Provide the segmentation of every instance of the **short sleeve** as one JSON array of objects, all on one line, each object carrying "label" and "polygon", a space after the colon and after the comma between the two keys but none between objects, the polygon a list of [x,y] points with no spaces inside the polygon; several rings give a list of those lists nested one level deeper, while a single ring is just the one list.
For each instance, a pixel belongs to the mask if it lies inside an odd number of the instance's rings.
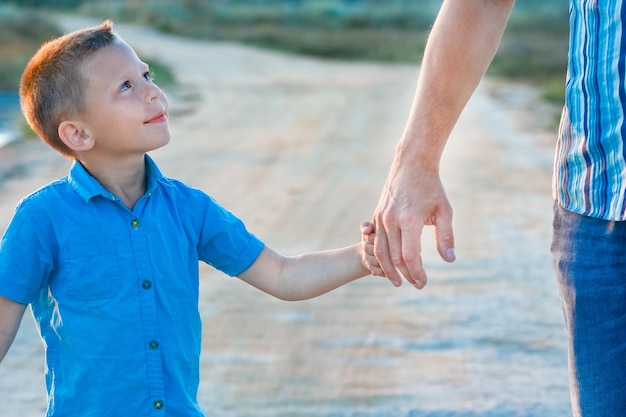
[{"label": "short sleeve", "polygon": [[0,295],[13,301],[23,304],[28,304],[34,300],[39,290],[47,280],[53,268],[53,251],[55,246],[52,242],[50,227],[43,222],[35,207],[29,200],[24,200],[17,206],[14,216],[0,241]]},{"label": "short sleeve", "polygon": [[207,205],[198,248],[200,259],[227,274],[231,276],[235,276],[243,272],[251,266],[257,258],[264,247],[264,243],[247,229],[241,220],[210,197]]}]

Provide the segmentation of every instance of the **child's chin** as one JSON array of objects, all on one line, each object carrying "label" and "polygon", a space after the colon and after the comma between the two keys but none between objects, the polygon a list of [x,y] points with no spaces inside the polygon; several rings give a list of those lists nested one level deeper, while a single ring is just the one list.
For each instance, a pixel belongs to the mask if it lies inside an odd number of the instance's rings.
[{"label": "child's chin", "polygon": [[157,141],[154,143],[155,147],[153,150],[160,148],[166,145],[170,142],[171,138],[171,136],[169,130],[168,128],[168,130],[167,135],[165,135]]}]

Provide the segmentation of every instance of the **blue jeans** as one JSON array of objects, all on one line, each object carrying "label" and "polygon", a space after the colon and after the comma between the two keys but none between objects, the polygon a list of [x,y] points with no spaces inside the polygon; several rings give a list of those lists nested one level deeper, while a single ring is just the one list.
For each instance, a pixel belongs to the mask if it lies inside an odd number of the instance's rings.
[{"label": "blue jeans", "polygon": [[562,305],[569,338],[569,366],[571,398],[574,416],[593,417],[613,417],[626,415],[626,222],[605,221],[575,214],[555,206],[552,252],[559,282]]}]

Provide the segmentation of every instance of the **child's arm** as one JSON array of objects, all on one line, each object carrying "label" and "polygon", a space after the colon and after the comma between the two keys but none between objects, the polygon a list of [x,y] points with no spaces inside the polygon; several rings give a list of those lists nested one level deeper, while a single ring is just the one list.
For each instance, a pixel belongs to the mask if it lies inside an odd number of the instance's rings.
[{"label": "child's arm", "polygon": [[286,301],[297,301],[316,297],[337,288],[354,280],[372,273],[379,275],[383,272],[373,254],[374,229],[372,223],[364,222],[361,227],[363,238],[361,243],[344,248],[305,254],[293,257],[287,257],[280,254],[269,247],[265,247],[255,262],[238,277],[249,284],[273,296]]},{"label": "child's arm", "polygon": [[1,363],[14,339],[22,319],[26,306],[15,302],[4,297],[0,296],[0,361]]},{"label": "child's arm", "polygon": [[299,256],[291,257],[283,256],[267,246],[263,249],[256,261],[245,271],[237,276],[251,285],[273,296],[286,301],[296,301],[312,298],[330,291],[370,273],[362,261],[362,253],[360,243],[344,248],[320,252],[308,253]]}]

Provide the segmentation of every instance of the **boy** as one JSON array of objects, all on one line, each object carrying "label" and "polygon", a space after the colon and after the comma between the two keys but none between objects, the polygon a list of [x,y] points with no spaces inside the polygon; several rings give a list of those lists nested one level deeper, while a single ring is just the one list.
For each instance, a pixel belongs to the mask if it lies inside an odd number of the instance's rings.
[{"label": "boy", "polygon": [[336,250],[284,258],[246,230],[242,222],[202,192],[163,176],[147,153],[169,143],[168,100],[162,91],[153,83],[147,66],[139,60],[133,49],[114,33],[108,20],[98,27],[77,31],[47,43],[32,58],[24,72],[20,89],[22,108],[31,127],[53,148],[75,160],[68,176],[54,182],[21,201],[0,243],[0,362],[10,347],[27,304],[31,304],[36,323],[46,348],[46,382],[48,394],[48,416],[202,416],[196,397],[198,387],[201,325],[198,310],[198,263],[199,259],[282,300],[299,300],[315,297],[368,274],[376,267],[371,224],[364,224],[364,243]]}]

